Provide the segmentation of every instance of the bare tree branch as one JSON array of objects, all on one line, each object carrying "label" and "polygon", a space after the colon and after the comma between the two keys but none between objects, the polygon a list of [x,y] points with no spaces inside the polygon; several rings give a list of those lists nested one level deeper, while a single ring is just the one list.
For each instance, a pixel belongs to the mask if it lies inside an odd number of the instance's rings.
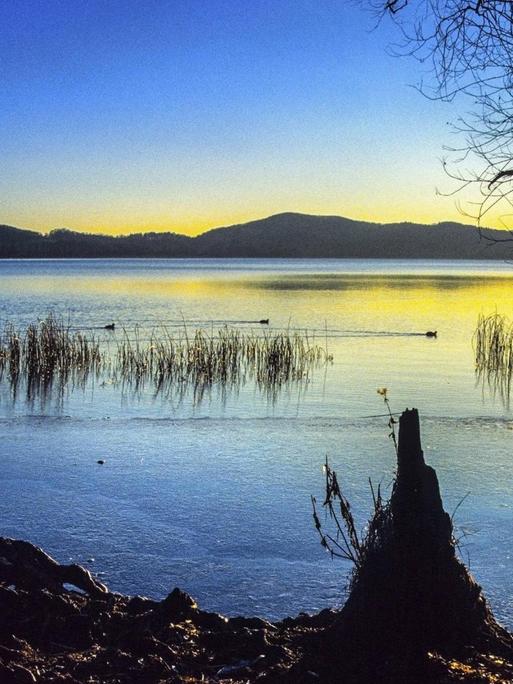
[{"label": "bare tree branch", "polygon": [[[486,220],[501,215],[504,222],[508,223],[513,202],[513,0],[379,0],[370,0],[372,7],[382,21],[388,15],[400,29],[401,42],[392,49],[393,54],[412,56],[429,68],[428,77],[422,81],[419,90],[428,98],[451,102],[457,97],[464,97],[471,101],[472,109],[469,115],[456,121],[453,128],[463,137],[464,143],[460,148],[449,150],[455,155],[454,159],[444,161],[444,167],[451,177],[459,182],[459,191],[476,187],[480,198],[477,203],[469,202],[465,213],[477,221],[479,227]],[[463,162],[471,165],[470,170],[460,168]]]}]

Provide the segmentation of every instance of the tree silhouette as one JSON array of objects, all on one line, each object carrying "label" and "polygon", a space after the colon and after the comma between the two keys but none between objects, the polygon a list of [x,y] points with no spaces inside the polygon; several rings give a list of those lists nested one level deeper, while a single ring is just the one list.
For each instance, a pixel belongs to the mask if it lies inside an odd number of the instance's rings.
[{"label": "tree silhouette", "polygon": [[388,15],[398,25],[403,39],[394,49],[395,54],[411,55],[430,68],[425,79],[418,87],[426,97],[447,101],[462,96],[471,102],[471,112],[453,123],[463,140],[460,147],[448,149],[451,157],[443,162],[447,173],[459,181],[457,192],[475,185],[479,192],[478,202],[471,201],[465,213],[477,220],[479,226],[493,215],[500,215],[506,228],[513,203],[513,2],[508,0],[398,0],[372,0],[374,9],[382,18]]}]

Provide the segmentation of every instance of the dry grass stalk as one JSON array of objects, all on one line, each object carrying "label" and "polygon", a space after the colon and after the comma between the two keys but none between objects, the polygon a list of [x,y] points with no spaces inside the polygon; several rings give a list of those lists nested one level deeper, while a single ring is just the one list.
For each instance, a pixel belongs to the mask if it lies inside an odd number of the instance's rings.
[{"label": "dry grass stalk", "polygon": [[348,499],[343,495],[336,472],[331,468],[327,458],[324,465],[325,479],[325,497],[322,506],[326,512],[326,517],[331,523],[334,528],[333,532],[326,531],[319,517],[316,498],[311,496],[312,503],[314,523],[321,540],[321,544],[331,556],[349,560],[354,565],[351,584],[355,581],[359,571],[370,559],[373,554],[380,550],[386,541],[391,522],[390,506],[388,501],[383,501],[380,486],[375,490],[369,478],[369,483],[373,501],[373,512],[367,526],[360,534]]}]

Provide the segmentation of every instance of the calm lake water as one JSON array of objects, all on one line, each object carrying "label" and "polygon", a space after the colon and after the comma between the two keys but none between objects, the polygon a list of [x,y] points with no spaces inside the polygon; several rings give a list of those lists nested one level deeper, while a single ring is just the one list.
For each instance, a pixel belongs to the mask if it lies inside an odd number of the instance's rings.
[{"label": "calm lake water", "polygon": [[[370,504],[368,477],[388,488],[396,466],[383,403],[375,389],[387,386],[393,411],[415,406],[420,410],[426,459],[437,469],[446,508],[450,513],[468,492],[455,517],[462,552],[501,621],[513,628],[513,469],[513,414],[501,399],[475,381],[472,336],[479,314],[496,311],[513,316],[513,266],[497,262],[196,260],[0,261],[0,324],[8,320],[24,326],[53,311],[81,330],[96,330],[106,345],[113,345],[123,329],[144,339],[159,325],[171,330],[218,327],[226,323],[261,334],[261,326],[245,322],[270,318],[270,330],[309,329],[334,357],[333,364],[316,370],[307,383],[285,388],[273,402],[250,382],[235,392],[210,391],[198,405],[189,397],[156,396],[149,386],[136,393],[100,381],[51,399],[26,402],[22,393],[14,403],[6,384],[0,385],[0,515],[3,535],[30,539],[63,562],[76,561],[96,572],[113,590],[162,597],[177,585],[194,596],[205,609],[275,618],[343,603],[347,564],[331,560],[322,550],[312,524],[310,494],[323,496],[322,464],[328,454],[363,526]],[[438,339],[425,338],[426,330],[438,330]],[[115,320],[114,334],[100,329]]]}]

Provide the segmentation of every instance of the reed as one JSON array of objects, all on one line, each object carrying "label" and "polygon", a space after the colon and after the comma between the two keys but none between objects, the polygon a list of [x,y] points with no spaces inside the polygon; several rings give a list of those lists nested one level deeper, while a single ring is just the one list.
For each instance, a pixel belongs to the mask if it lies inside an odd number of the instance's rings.
[{"label": "reed", "polygon": [[332,362],[326,347],[316,344],[314,337],[296,332],[246,331],[226,326],[209,333],[202,329],[188,331],[186,326],[173,336],[165,327],[153,330],[149,338],[144,338],[138,326],[131,335],[125,330],[110,342],[82,332],[72,332],[69,327],[52,315],[36,324],[31,324],[23,331],[19,331],[11,324],[7,324],[0,339],[0,379],[7,378],[15,387],[21,378],[26,381],[29,393],[47,389],[57,381],[61,388],[70,382],[83,385],[91,374],[97,377],[104,373],[116,384],[136,390],[151,385],[156,393],[184,393],[192,388],[195,400],[199,400],[210,387],[217,385],[224,390],[240,386],[253,380],[259,388],[273,395],[285,384],[305,381],[316,366]]},{"label": "reed", "polygon": [[473,338],[473,344],[475,359],[476,374],[479,379],[487,382],[494,392],[498,392],[505,402],[509,402],[513,372],[513,323],[505,316],[496,312],[486,316],[480,314]]},{"label": "reed", "polygon": [[190,333],[185,329],[178,337],[173,337],[165,330],[159,334],[153,332],[148,345],[141,345],[136,335],[135,342],[125,333],[118,345],[116,367],[119,380],[137,385],[148,380],[152,381],[158,392],[178,382],[192,388],[198,394],[214,384],[224,387],[240,386],[249,380],[254,380],[261,389],[272,392],[291,382],[305,380],[314,367],[331,361],[324,348],[311,342],[307,336],[296,333],[270,333],[256,334],[225,326],[210,334],[201,329]]},{"label": "reed", "polygon": [[94,335],[88,336],[78,332],[73,332],[61,321],[51,315],[35,324],[29,324],[24,331],[19,331],[9,322],[5,327],[4,332],[0,339],[0,380],[6,375],[12,386],[16,387],[21,379],[26,381],[28,394],[32,395],[41,391],[46,392],[57,381],[62,388],[70,382],[84,384],[91,373],[98,374],[101,370],[103,358],[99,342]]}]

